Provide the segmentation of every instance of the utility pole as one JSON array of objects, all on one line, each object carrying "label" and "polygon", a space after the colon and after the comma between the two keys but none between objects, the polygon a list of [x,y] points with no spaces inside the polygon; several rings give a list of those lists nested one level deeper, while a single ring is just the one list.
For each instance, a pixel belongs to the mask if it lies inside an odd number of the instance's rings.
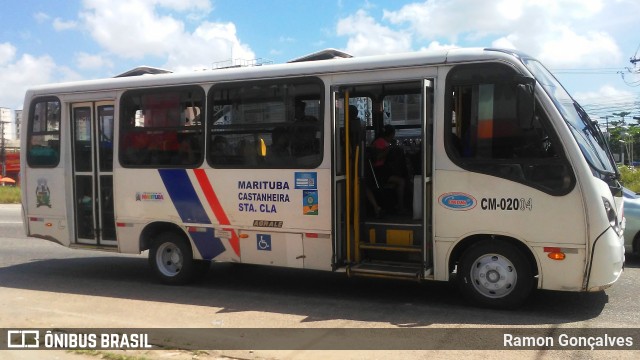
[{"label": "utility pole", "polygon": [[6,161],[5,142],[5,138],[4,133],[5,129],[4,125],[8,122],[0,122],[0,161],[2,162],[2,166],[1,173],[2,177],[6,176]]},{"label": "utility pole", "polygon": [[622,111],[618,113],[614,113],[611,115],[616,116],[618,116],[622,118],[622,124],[625,125],[625,116],[629,115],[630,113],[631,112]]}]

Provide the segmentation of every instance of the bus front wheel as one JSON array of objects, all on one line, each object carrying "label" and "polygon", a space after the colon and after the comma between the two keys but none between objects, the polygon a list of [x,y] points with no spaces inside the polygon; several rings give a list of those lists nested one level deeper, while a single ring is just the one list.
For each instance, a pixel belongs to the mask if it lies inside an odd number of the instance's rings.
[{"label": "bus front wheel", "polygon": [[180,235],[168,232],[160,234],[156,240],[152,243],[149,254],[149,262],[151,267],[158,278],[162,283],[174,285],[178,285],[185,284],[193,280],[195,274],[198,266],[194,261],[192,250],[188,242]]},{"label": "bus front wheel", "polygon": [[522,251],[515,246],[505,241],[496,239],[482,241],[472,246],[463,253],[459,261],[457,278],[460,289],[465,296],[477,304],[488,307],[497,308],[515,308],[524,302],[533,288],[534,280],[531,265]]}]

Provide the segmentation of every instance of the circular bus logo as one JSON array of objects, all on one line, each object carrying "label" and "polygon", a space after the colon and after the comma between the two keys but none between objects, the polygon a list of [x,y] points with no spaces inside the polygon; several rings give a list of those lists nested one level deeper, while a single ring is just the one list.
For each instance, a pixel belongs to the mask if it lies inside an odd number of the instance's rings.
[{"label": "circular bus logo", "polygon": [[439,203],[446,208],[453,210],[460,211],[460,210],[464,211],[472,209],[476,206],[477,202],[473,196],[469,194],[458,192],[453,192],[442,194],[439,198]]}]

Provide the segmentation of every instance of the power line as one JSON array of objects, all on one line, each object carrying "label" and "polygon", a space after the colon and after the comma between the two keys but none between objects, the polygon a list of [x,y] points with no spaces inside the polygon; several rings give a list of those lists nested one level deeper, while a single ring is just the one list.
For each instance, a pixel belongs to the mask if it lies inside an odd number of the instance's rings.
[{"label": "power line", "polygon": [[555,74],[588,74],[592,75],[605,74],[615,74],[625,69],[623,68],[559,68],[557,69],[551,69],[550,71]]}]

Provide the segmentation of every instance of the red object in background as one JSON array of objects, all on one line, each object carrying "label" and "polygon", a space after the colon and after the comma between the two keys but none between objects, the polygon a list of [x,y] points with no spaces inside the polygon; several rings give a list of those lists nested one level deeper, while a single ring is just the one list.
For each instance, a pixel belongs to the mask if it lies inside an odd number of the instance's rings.
[{"label": "red object in background", "polygon": [[7,153],[5,154],[6,160],[5,162],[6,166],[6,172],[9,173],[15,172],[16,173],[20,171],[20,153],[16,152],[14,153]]}]

